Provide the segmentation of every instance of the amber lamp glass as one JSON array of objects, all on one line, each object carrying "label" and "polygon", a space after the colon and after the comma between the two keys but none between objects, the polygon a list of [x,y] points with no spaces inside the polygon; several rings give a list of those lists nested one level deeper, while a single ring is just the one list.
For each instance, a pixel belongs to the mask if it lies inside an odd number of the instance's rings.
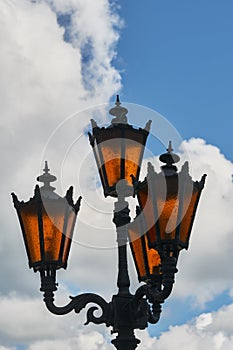
[{"label": "amber lamp glass", "polygon": [[188,170],[188,162],[185,162],[179,174],[174,163],[179,162],[179,157],[171,152],[173,151],[170,143],[166,153],[160,156],[160,160],[167,164],[161,167],[162,172],[156,173],[152,165],[148,163],[148,174],[144,181],[139,184],[137,193],[140,206],[144,214],[148,233],[148,241],[149,247],[161,250],[162,246],[171,251],[179,251],[184,248],[188,249],[190,235],[195,215],[202,190],[204,186],[206,175],[203,175],[201,180],[194,182],[190,176]]},{"label": "amber lamp glass", "polygon": [[55,188],[50,186],[50,182],[55,181],[56,177],[50,174],[46,161],[45,165],[44,174],[37,178],[37,180],[45,183],[42,187],[36,186],[34,197],[27,202],[19,201],[16,195],[12,193],[14,204],[18,214],[29,262],[29,267],[35,271],[52,267],[57,269],[62,268],[66,268],[75,223],[80,204],[81,196],[75,205],[72,198],[73,187],[67,191],[66,196],[62,198],[54,192]]},{"label": "amber lamp glass", "polygon": [[145,230],[145,225],[143,215],[138,207],[137,210],[137,215],[133,222],[128,225],[128,233],[130,245],[131,250],[138,276],[139,283],[142,281],[152,283],[157,282],[160,278],[160,269],[159,271],[160,263],[160,257],[157,251],[153,248],[149,249],[148,244],[148,239]]},{"label": "amber lamp glass", "polygon": [[113,118],[110,126],[106,128],[104,127],[100,128],[94,120],[91,120],[92,124],[92,134],[89,133],[90,142],[92,147],[99,172],[105,196],[110,196],[117,197],[116,185],[119,180],[127,180],[129,191],[132,190],[132,181],[131,174],[138,181],[144,149],[149,132],[151,121],[149,121],[144,129],[136,129],[131,125],[128,124],[126,114],[128,112],[126,108],[122,107],[117,94],[116,106],[108,112],[115,118]]}]

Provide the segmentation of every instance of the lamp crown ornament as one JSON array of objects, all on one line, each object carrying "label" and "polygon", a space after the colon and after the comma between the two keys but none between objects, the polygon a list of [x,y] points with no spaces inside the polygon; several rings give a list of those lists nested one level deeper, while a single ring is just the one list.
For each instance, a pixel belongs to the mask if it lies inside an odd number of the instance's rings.
[{"label": "lamp crown ornament", "polygon": [[111,108],[109,111],[110,114],[116,118],[113,118],[111,123],[114,125],[115,124],[119,124],[117,123],[123,124],[127,124],[127,118],[126,114],[128,113],[128,109],[126,108],[121,106],[121,104],[120,99],[118,94],[116,97],[115,107]]},{"label": "lamp crown ornament", "polygon": [[167,152],[161,155],[160,156],[159,158],[161,162],[165,163],[167,165],[162,166],[161,169],[168,175],[172,175],[177,172],[177,168],[174,164],[178,162],[179,162],[180,158],[178,155],[173,153],[172,142],[173,141],[169,141]]},{"label": "lamp crown ornament", "polygon": [[53,175],[50,174],[50,170],[48,166],[48,161],[45,161],[45,166],[43,170],[44,173],[41,175],[37,177],[37,181],[41,182],[44,184],[40,188],[41,195],[44,197],[58,198],[59,197],[55,192],[54,194],[55,188],[50,185],[50,183],[56,181],[57,179],[57,177]]}]

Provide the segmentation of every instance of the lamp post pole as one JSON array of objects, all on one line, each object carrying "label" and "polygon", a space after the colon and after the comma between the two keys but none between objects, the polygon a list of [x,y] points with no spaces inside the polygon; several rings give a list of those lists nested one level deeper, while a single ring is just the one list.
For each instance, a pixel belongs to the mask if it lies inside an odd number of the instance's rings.
[{"label": "lamp post pole", "polygon": [[121,180],[116,187],[116,191],[118,196],[118,200],[115,204],[114,216],[113,221],[116,226],[118,250],[118,274],[117,285],[119,290],[117,295],[113,296],[114,314],[114,323],[113,332],[117,332],[118,336],[112,342],[115,347],[120,350],[128,349],[129,350],[134,350],[140,342],[139,340],[135,338],[134,331],[133,316],[131,313],[132,296],[129,291],[130,283],[127,261],[127,242],[128,232],[127,228],[130,220],[128,204],[125,200],[125,194],[127,187],[125,180]]}]

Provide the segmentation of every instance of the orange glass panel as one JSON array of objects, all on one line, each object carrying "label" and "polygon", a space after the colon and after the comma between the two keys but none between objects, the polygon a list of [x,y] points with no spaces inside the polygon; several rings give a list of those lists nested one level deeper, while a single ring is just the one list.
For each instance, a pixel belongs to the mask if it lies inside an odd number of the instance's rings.
[{"label": "orange glass panel", "polygon": [[101,162],[99,152],[98,146],[96,142],[96,139],[95,142],[93,149],[94,154],[97,165],[99,172],[102,183],[104,187],[105,188],[108,184],[106,183],[106,179],[104,175],[102,167],[104,165]]},{"label": "orange glass panel", "polygon": [[164,202],[162,202],[158,201],[157,204],[159,209],[162,209],[161,213],[159,216],[159,220],[160,236],[162,240],[171,239],[175,239],[175,231],[177,222],[178,206],[179,205],[178,200],[176,197],[170,197]]},{"label": "orange glass panel", "polygon": [[157,275],[159,272],[160,257],[157,251],[153,249],[148,249],[148,241],[145,233],[140,230],[141,226],[139,223],[140,218],[138,216],[134,222],[129,225],[128,230],[130,240],[130,244],[135,264],[139,277],[139,281],[144,280],[144,281],[150,279],[152,275]]},{"label": "orange glass panel", "polygon": [[142,242],[140,237],[140,233],[138,224],[138,220],[136,218],[136,221],[132,223],[128,226],[128,232],[130,240],[132,253],[133,255],[135,265],[139,276],[139,280],[144,279],[142,278],[146,276],[148,267],[145,266],[145,262],[143,254],[143,249]]},{"label": "orange glass panel", "polygon": [[151,196],[148,195],[148,188],[146,183],[145,182],[143,188],[141,188],[139,194],[138,192],[139,202],[143,210],[144,218],[145,218],[145,222],[148,233],[148,235],[150,240],[150,244],[152,244],[156,241],[156,237],[155,224],[158,219],[158,217],[155,218],[155,212],[154,208],[153,203],[151,200]]},{"label": "orange glass panel", "polygon": [[140,239],[136,239],[138,240],[134,240],[132,244],[135,259],[134,259],[137,266],[138,272],[141,280],[146,277],[147,273],[146,271],[146,267],[144,262],[144,258],[142,248],[142,243]]},{"label": "orange glass panel", "polygon": [[40,243],[39,235],[38,220],[38,216],[36,203],[31,201],[32,202],[26,203],[21,207],[20,212],[25,233],[25,236],[26,244],[28,248],[29,252],[28,251],[29,256],[28,257],[30,265],[36,262],[41,260]]},{"label": "orange glass panel", "polygon": [[[177,224],[177,220],[179,204],[178,195],[178,175],[168,176],[167,175],[166,179],[164,175],[161,179],[163,182],[159,189],[159,193],[157,201],[157,205],[159,213],[159,219],[160,235],[162,240],[166,240],[175,239],[175,232]],[[162,192],[161,190],[162,186],[166,186],[165,187]]]},{"label": "orange glass panel", "polygon": [[147,254],[149,269],[149,274],[151,275],[155,275],[159,274],[159,266],[161,262],[160,257],[158,253],[155,249],[151,248],[150,250],[148,247],[148,242],[146,237],[145,236],[146,242]]},{"label": "orange glass panel", "polygon": [[157,240],[157,234],[159,234],[161,240],[170,240],[175,238],[179,205],[178,192],[178,179],[177,175],[165,177],[162,173],[154,176],[149,182],[149,189],[146,191],[146,187],[140,191],[139,196],[140,201],[143,208],[143,212],[145,216],[148,233],[148,236],[150,241],[150,245],[154,245]]},{"label": "orange glass panel", "polygon": [[53,261],[57,261],[59,259],[59,255],[62,237],[62,233],[64,224],[65,208],[64,201],[54,200],[56,201],[49,201],[43,202],[44,206],[44,210],[42,211],[43,219],[44,246],[45,262]]},{"label": "orange glass panel", "polygon": [[143,147],[140,143],[127,139],[125,141],[125,178],[130,186],[131,184],[132,186],[132,180],[131,175],[134,175],[134,177],[137,177],[138,169],[141,165],[141,154]]},{"label": "orange glass panel", "polygon": [[71,209],[70,208],[67,220],[67,225],[65,235],[64,247],[62,257],[62,261],[66,266],[68,258],[71,244],[73,235],[73,231],[76,218],[76,216],[75,212]]},{"label": "orange glass panel", "polygon": [[189,196],[185,198],[183,208],[182,219],[180,227],[180,239],[185,245],[188,244],[189,237],[196,210],[196,206],[199,194],[197,189],[195,189],[192,194],[191,199],[190,196]]},{"label": "orange glass panel", "polygon": [[103,142],[99,145],[101,150],[108,180],[108,183],[110,187],[116,185],[116,184],[121,178],[121,139],[114,139]]}]

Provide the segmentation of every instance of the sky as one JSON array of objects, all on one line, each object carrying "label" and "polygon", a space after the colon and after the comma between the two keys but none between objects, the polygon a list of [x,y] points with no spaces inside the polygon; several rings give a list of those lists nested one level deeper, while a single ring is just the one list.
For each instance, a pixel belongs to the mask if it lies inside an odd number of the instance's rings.
[{"label": "sky", "polygon": [[[116,269],[117,259],[114,228],[111,221],[114,200],[105,198],[99,185],[98,173],[87,137],[89,120],[94,117],[100,125],[109,122],[108,109],[114,105],[115,95],[119,92],[123,106],[127,106],[129,123],[143,127],[148,119],[152,119],[152,129],[142,169],[143,176],[148,159],[159,169],[158,155],[165,150],[168,140],[173,140],[175,150],[181,157],[180,165],[188,159],[192,178],[198,181],[205,172],[207,179],[193,227],[189,251],[181,251],[175,285],[172,294],[164,304],[160,322],[137,334],[143,343],[137,349],[149,349],[167,350],[172,342],[174,350],[196,350],[202,347],[224,350],[233,349],[233,272],[231,266],[233,235],[232,209],[233,205],[233,158],[231,136],[233,108],[232,96],[233,68],[233,4],[231,0],[188,0],[107,1],[75,0],[0,0],[0,36],[1,50],[0,59],[1,143],[2,157],[0,189],[2,204],[0,215],[1,232],[0,249],[1,262],[0,277],[0,350],[45,350],[55,347],[59,350],[108,350],[112,349],[110,329],[92,324],[83,327],[86,312],[59,317],[50,314],[43,304],[38,275],[28,268],[26,255],[17,218],[10,195],[13,190],[20,199],[28,200],[33,194],[37,176],[42,172],[44,160],[48,160],[51,171],[59,180],[54,184],[61,196],[72,183],[75,188],[74,197],[84,196],[74,234],[68,269],[58,272],[59,289],[56,296],[57,305],[67,304],[70,295],[88,291],[101,294],[109,301],[116,290]],[[132,293],[138,286],[134,266],[129,255],[129,265]]]}]

